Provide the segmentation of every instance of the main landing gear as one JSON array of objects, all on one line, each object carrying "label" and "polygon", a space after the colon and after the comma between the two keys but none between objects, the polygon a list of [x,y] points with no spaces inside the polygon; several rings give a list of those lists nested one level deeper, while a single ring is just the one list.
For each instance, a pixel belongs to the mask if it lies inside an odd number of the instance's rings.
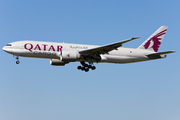
[{"label": "main landing gear", "polygon": [[81,62],[80,62],[82,66],[78,66],[77,69],[80,70],[87,72],[89,71],[89,69],[95,70],[96,68],[94,65],[93,67],[90,63],[89,65],[87,64],[83,61]]},{"label": "main landing gear", "polygon": [[12,57],[15,57],[17,61],[16,60],[16,64],[19,64],[20,63],[19,58],[20,57],[15,55]]}]

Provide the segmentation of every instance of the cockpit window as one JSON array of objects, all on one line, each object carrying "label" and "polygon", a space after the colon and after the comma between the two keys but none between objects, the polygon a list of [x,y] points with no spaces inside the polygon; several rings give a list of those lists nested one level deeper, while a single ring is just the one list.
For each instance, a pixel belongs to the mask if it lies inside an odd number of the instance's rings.
[{"label": "cockpit window", "polygon": [[5,46],[12,46],[12,44],[8,44]]}]

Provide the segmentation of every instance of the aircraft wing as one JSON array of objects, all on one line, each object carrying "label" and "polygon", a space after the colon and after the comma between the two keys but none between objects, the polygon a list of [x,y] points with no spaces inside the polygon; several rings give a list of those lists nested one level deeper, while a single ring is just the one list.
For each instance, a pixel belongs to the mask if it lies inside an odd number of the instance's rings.
[{"label": "aircraft wing", "polygon": [[126,40],[114,43],[106,45],[99,47],[94,48],[81,51],[79,51],[80,54],[85,56],[94,55],[105,54],[109,54],[107,53],[113,50],[117,50],[117,48],[123,46],[121,45],[127,42],[131,41],[135,39],[138,39],[140,37],[133,37],[133,38]]}]

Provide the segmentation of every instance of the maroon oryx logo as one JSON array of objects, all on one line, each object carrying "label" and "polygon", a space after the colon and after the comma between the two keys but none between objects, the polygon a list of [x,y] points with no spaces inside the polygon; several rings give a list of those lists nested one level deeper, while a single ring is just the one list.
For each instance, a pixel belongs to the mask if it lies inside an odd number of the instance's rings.
[{"label": "maroon oryx logo", "polygon": [[70,54],[67,54],[67,57],[70,57]]},{"label": "maroon oryx logo", "polygon": [[[155,35],[146,42],[144,46],[145,49],[152,48],[153,48],[155,52],[157,52],[160,46],[161,42],[160,40],[163,38],[157,38],[159,37],[163,35],[164,35],[167,30],[168,29],[164,30]],[[151,45],[152,42],[153,45]]]}]

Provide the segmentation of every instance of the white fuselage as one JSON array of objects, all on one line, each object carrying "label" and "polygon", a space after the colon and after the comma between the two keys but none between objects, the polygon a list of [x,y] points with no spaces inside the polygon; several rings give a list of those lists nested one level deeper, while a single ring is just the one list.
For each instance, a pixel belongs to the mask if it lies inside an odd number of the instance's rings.
[{"label": "white fuselage", "polygon": [[[3,50],[11,54],[19,56],[28,57],[44,58],[53,59],[59,59],[60,57],[60,53],[64,51],[71,51],[79,53],[79,51],[95,48],[100,46],[90,45],[78,44],[60,43],[51,42],[33,41],[16,41],[18,42],[13,42],[8,44],[7,46],[3,47]],[[106,54],[99,55],[101,56],[101,60],[98,62],[117,63],[127,63],[143,61],[151,60],[153,59],[149,59],[146,55],[152,53],[156,53],[145,49],[144,49],[123,48],[121,47],[116,50],[113,50]],[[81,58],[80,58],[75,61],[81,61]]]}]

